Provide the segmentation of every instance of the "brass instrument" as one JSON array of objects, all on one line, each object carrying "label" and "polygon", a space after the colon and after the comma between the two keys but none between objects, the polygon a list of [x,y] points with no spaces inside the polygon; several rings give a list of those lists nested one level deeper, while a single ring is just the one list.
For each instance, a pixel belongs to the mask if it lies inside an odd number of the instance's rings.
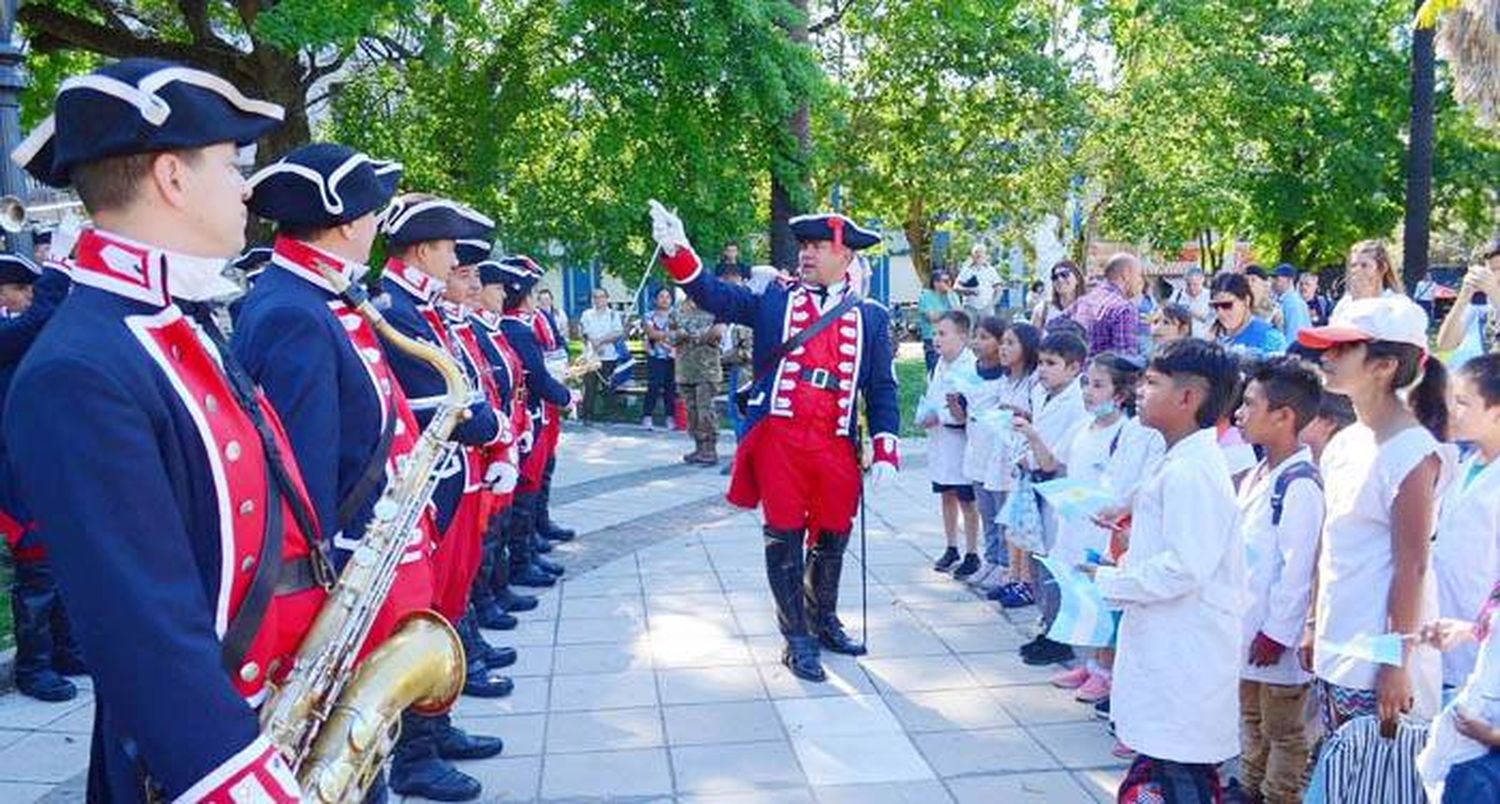
[{"label": "brass instrument", "polygon": [[570,364],[562,373],[561,381],[567,381],[579,379],[592,372],[599,370],[602,366],[601,361],[590,352],[585,352]]},{"label": "brass instrument", "polygon": [[404,708],[442,712],[460,695],[465,679],[465,656],[458,636],[444,618],[431,610],[410,614],[389,638],[356,665],[357,657],[392,587],[407,544],[437,484],[434,470],[457,449],[448,437],[468,416],[469,388],[457,364],[443,350],[396,333],[357,285],[353,286],[340,274],[319,264],[323,278],[395,348],[430,365],[442,375],[447,392],[413,451],[398,463],[399,476],[391,482],[375,505],[373,519],[302,642],[288,677],[271,692],[260,713],[262,731],[289,762],[307,800],[321,802],[361,802],[394,745]]},{"label": "brass instrument", "polygon": [[60,210],[67,210],[70,216],[73,210],[80,210],[83,206],[81,201],[65,201],[28,208],[20,198],[10,195],[0,196],[0,230],[14,234],[22,231],[33,221],[33,217],[37,212]]}]

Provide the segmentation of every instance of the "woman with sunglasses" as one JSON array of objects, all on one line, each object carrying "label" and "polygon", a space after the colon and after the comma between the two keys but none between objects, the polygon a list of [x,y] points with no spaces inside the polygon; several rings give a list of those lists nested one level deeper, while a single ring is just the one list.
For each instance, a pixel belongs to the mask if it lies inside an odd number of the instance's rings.
[{"label": "woman with sunglasses", "polygon": [[1264,320],[1252,314],[1253,295],[1247,278],[1243,274],[1221,273],[1214,277],[1211,284],[1210,305],[1216,318],[1212,330],[1214,337],[1219,343],[1232,351],[1258,357],[1286,352],[1287,344],[1283,334]]},{"label": "woman with sunglasses", "polygon": [[1043,331],[1055,319],[1066,317],[1066,311],[1083,292],[1083,281],[1082,274],[1074,263],[1064,260],[1053,265],[1050,275],[1051,292],[1039,301],[1031,317],[1032,325]]}]

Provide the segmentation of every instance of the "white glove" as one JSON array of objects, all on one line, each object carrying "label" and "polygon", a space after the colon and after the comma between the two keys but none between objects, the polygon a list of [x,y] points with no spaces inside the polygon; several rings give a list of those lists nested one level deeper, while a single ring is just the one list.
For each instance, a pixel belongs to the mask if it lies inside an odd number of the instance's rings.
[{"label": "white glove", "polygon": [[890,486],[895,482],[898,471],[897,467],[887,462],[881,461],[872,464],[869,471],[869,484],[872,489],[880,489]]},{"label": "white glove", "polygon": [[76,217],[71,214],[64,218],[53,234],[52,239],[48,246],[48,259],[59,262],[69,259],[82,231],[82,222]]},{"label": "white glove", "polygon": [[494,492],[500,494],[505,494],[513,491],[517,483],[519,475],[517,468],[511,463],[504,461],[495,461],[488,466],[484,479],[485,484]]},{"label": "white glove", "polygon": [[521,452],[529,452],[534,442],[534,427],[529,427],[516,441],[516,447]]},{"label": "white glove", "polygon": [[648,204],[652,221],[652,237],[660,248],[668,257],[675,256],[678,250],[683,247],[691,248],[684,229],[681,219],[655,199],[651,199]]}]

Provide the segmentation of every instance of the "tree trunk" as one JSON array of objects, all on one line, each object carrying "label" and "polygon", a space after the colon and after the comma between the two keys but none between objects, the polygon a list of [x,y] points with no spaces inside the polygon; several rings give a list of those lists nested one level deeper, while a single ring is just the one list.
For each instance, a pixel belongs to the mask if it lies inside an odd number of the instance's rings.
[{"label": "tree trunk", "polygon": [[[770,257],[772,265],[785,270],[793,269],[797,261],[797,244],[788,224],[789,218],[799,213],[801,205],[807,194],[808,157],[810,150],[810,113],[805,97],[786,121],[784,136],[780,139],[785,152],[773,157],[771,168],[770,209]],[[806,47],[809,41],[808,22],[808,0],[791,0],[791,4],[798,12],[787,29],[787,35],[795,45]]]},{"label": "tree trunk", "polygon": [[929,284],[932,270],[932,256],[930,250],[929,223],[925,210],[925,204],[922,198],[918,197],[909,202],[906,215],[903,221],[903,231],[907,239],[914,268],[919,280],[924,287]]},{"label": "tree trunk", "polygon": [[[1431,211],[1431,193],[1435,128],[1435,70],[1434,29],[1420,28],[1413,32],[1411,79],[1411,100],[1403,240],[1403,275],[1407,288],[1413,287],[1428,271]],[[1420,9],[1421,0],[1417,0],[1416,5]]]}]

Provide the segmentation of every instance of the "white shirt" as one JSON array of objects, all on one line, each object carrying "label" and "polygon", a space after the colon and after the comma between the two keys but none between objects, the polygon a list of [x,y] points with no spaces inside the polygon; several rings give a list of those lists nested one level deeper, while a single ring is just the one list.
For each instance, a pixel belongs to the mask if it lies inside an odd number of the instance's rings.
[{"label": "white shirt", "polygon": [[[1018,465],[1025,453],[1026,440],[1013,430],[1000,434],[991,442],[988,460],[981,466],[979,478],[987,491],[1009,491],[1014,488]],[[1015,379],[1008,375],[998,379],[993,407],[1011,406],[1028,415],[1040,407],[1045,395],[1045,391],[1034,372]],[[966,472],[970,465],[966,462]]]},{"label": "white shirt", "polygon": [[[1500,473],[1499,460],[1482,467],[1479,462],[1481,457],[1477,451],[1462,462],[1441,500],[1437,532],[1432,549],[1433,572],[1437,583],[1439,616],[1467,620],[1473,618],[1480,609],[1500,575]],[[1477,645],[1470,643],[1442,654],[1443,684],[1461,685],[1472,670],[1478,653]]]},{"label": "white shirt", "polygon": [[[1238,497],[1241,532],[1245,546],[1249,596],[1243,623],[1241,679],[1280,685],[1306,684],[1313,676],[1302,669],[1297,656],[1311,604],[1312,584],[1324,515],[1324,504],[1320,487],[1310,478],[1293,479],[1285,489],[1279,526],[1273,523],[1272,499],[1278,479],[1293,465],[1313,462],[1311,450],[1305,446],[1273,468],[1264,460],[1241,481]],[[1287,648],[1276,664],[1262,668],[1249,663],[1249,647],[1259,632]]]},{"label": "white shirt", "polygon": [[1120,741],[1147,756],[1179,762],[1215,764],[1240,752],[1238,682],[1240,659],[1240,625],[1244,578],[1243,551],[1238,532],[1238,513],[1227,467],[1210,428],[1189,435],[1168,449],[1157,472],[1142,484],[1134,499],[1130,547],[1118,567],[1100,567],[1095,580],[1107,601],[1122,608],[1112,693],[1112,713]]},{"label": "white shirt", "polygon": [[1186,286],[1179,289],[1172,298],[1172,303],[1180,304],[1188,308],[1192,315],[1191,330],[1192,337],[1204,339],[1211,339],[1211,325],[1215,319],[1210,306],[1211,293],[1206,285],[1201,288],[1196,296],[1190,295]]},{"label": "white shirt", "polygon": [[[579,324],[581,332],[587,344],[594,349],[595,355],[601,361],[621,359],[613,341],[624,335],[623,322],[619,313],[612,309],[601,310],[591,307],[580,315]],[[595,345],[599,341],[607,341],[603,344]]]},{"label": "white shirt", "polygon": [[[954,287],[961,297],[963,307],[987,313],[991,312],[995,301],[996,288],[1001,282],[1001,278],[997,270],[987,262],[976,266],[972,263],[967,263],[960,271],[955,280]],[[977,287],[969,287],[964,284],[971,279],[977,279]]]},{"label": "white shirt", "polygon": [[951,375],[962,372],[973,373],[975,361],[972,352],[965,348],[952,362],[940,358],[934,368],[920,407],[923,413],[936,413],[936,420],[917,421],[918,425],[928,429],[928,469],[931,482],[946,485],[962,485],[970,482],[962,470],[966,444],[966,429],[956,423],[947,405],[947,394],[955,392]]},{"label": "white shirt", "polygon": [[[1054,455],[1064,467],[1066,476],[1088,486],[1112,493],[1121,504],[1128,504],[1138,487],[1155,472],[1165,450],[1165,442],[1159,431],[1143,426],[1135,419],[1123,415],[1110,424],[1101,427],[1091,418],[1079,423],[1065,441],[1063,448]],[[1088,521],[1066,520],[1060,524],[1058,540],[1051,554],[1071,563],[1082,563],[1090,548],[1104,555],[1108,547],[1110,532]]]},{"label": "white shirt", "polygon": [[[1444,460],[1435,492],[1441,497],[1451,477],[1451,453],[1423,427],[1415,424],[1379,444],[1372,429],[1356,421],[1333,437],[1323,453],[1321,472],[1324,479],[1326,514],[1318,563],[1314,671],[1319,679],[1357,690],[1375,690],[1378,665],[1324,649],[1328,642],[1344,643],[1357,637],[1389,633],[1388,597],[1394,574],[1391,509],[1403,480],[1422,461],[1434,453]],[[1417,717],[1430,717],[1438,704],[1440,665],[1438,654],[1430,649],[1411,649],[1405,662],[1415,691]],[[1436,590],[1429,565],[1425,570],[1418,624],[1437,618]]]}]

